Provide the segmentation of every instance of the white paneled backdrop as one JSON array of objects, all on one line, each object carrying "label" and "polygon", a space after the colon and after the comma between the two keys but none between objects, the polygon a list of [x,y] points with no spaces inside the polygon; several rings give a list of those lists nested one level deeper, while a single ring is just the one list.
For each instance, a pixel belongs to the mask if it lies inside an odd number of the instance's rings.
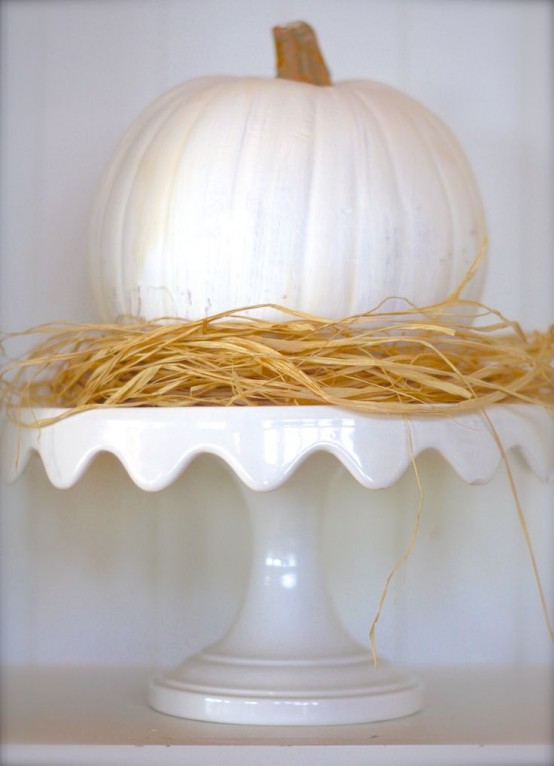
[{"label": "white paneled backdrop", "polygon": [[[273,76],[272,25],[301,18],[315,25],[334,79],[375,78],[405,90],[439,114],[457,134],[475,169],[487,211],[491,242],[484,300],[531,329],[554,322],[553,135],[553,4],[545,0],[122,0],[6,0],[2,5],[2,170],[1,329],[7,332],[54,320],[95,320],[88,282],[86,251],[87,221],[95,185],[120,135],[150,101],[185,78],[220,73]],[[35,461],[14,486],[1,485],[2,648],[4,663],[172,664],[222,633],[234,616],[247,574],[249,534],[236,489],[217,460],[202,458],[168,490],[150,495],[137,490],[116,460],[104,455],[72,490],[54,490]],[[552,650],[514,506],[502,469],[487,487],[468,487],[436,456],[424,455],[419,462],[426,495],[423,520],[414,553],[395,579],[377,632],[378,647],[393,659],[413,664],[550,663]],[[324,510],[327,573],[339,611],[351,632],[363,643],[386,576],[412,534],[417,486],[409,473],[392,489],[376,492],[360,488],[348,475],[339,474]],[[543,485],[514,457],[514,470],[551,612],[553,608],[554,501],[552,487]]]}]

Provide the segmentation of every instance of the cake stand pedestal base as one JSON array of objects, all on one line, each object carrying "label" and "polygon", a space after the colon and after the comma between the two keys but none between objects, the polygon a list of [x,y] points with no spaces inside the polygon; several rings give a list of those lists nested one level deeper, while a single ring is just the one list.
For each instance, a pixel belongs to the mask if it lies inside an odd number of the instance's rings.
[{"label": "cake stand pedestal base", "polygon": [[221,640],[188,659],[176,670],[151,682],[148,702],[158,711],[179,717],[239,724],[303,725],[348,724],[396,718],[414,713],[423,707],[422,684],[381,658],[375,666],[370,652],[352,639],[338,620],[328,590],[320,558],[321,510],[328,481],[334,472],[320,455],[315,455],[284,484],[268,492],[255,491],[238,482],[249,511],[252,533],[252,563],[249,583],[241,609],[232,627]]}]

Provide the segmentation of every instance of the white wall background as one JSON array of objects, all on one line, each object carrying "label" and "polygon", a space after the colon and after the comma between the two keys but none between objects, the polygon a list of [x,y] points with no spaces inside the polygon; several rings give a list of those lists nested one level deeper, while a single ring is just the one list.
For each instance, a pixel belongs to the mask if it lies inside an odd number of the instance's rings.
[{"label": "white wall background", "polygon": [[[215,73],[273,75],[274,64],[270,28],[300,17],[315,25],[334,79],[374,78],[406,90],[440,115],[457,134],[475,169],[487,210],[490,234],[489,264],[484,300],[531,329],[554,321],[553,137],[553,5],[547,0],[194,0],[8,0],[2,6],[2,200],[0,282],[0,327],[7,332],[58,319],[86,321],[96,319],[87,282],[86,241],[87,218],[97,180],[121,134],[147,103],[183,79]],[[248,530],[235,487],[217,461],[203,458],[169,489],[153,495],[138,491],[115,460],[102,456],[78,485],[65,491],[52,489],[36,461],[18,483],[1,488],[2,650],[5,662],[64,663],[174,663],[223,632],[236,611],[248,571]],[[409,663],[542,663],[552,661],[552,652],[507,481],[501,470],[487,487],[466,487],[438,457],[426,455],[419,461],[426,494],[422,526],[414,554],[395,580],[378,631],[379,648],[394,659]],[[344,474],[338,478],[324,512],[328,574],[339,611],[350,631],[364,643],[385,577],[410,537],[416,504],[415,482],[409,474],[392,489],[371,493]],[[549,602],[553,609],[553,493],[515,459],[514,470]]]}]

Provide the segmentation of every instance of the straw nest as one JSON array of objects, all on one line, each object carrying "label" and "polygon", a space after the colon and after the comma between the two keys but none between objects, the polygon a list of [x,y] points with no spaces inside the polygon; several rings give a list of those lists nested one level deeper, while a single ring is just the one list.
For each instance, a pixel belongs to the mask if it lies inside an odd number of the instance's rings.
[{"label": "straw nest", "polygon": [[48,324],[10,336],[25,335],[38,338],[28,354],[6,363],[0,373],[0,392],[7,410],[41,406],[68,408],[71,413],[97,407],[240,406],[331,404],[373,414],[443,414],[445,404],[459,412],[478,409],[497,402],[516,401],[539,404],[554,413],[554,328],[525,334],[519,326],[483,305],[455,297],[435,306],[387,313],[384,307],[336,322],[280,308],[285,319],[277,323],[251,317],[251,306],[196,321],[161,320],[146,322],[129,319],[113,324]]}]

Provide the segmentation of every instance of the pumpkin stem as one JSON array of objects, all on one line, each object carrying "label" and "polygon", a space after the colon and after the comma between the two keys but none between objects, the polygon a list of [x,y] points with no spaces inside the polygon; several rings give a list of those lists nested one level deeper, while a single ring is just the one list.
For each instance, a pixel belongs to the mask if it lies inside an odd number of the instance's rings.
[{"label": "pumpkin stem", "polygon": [[331,86],[331,81],[329,72],[319,47],[315,33],[311,26],[304,22],[294,22],[282,27],[277,26],[273,28],[273,34],[276,51],[277,65],[277,77],[322,86]]}]

